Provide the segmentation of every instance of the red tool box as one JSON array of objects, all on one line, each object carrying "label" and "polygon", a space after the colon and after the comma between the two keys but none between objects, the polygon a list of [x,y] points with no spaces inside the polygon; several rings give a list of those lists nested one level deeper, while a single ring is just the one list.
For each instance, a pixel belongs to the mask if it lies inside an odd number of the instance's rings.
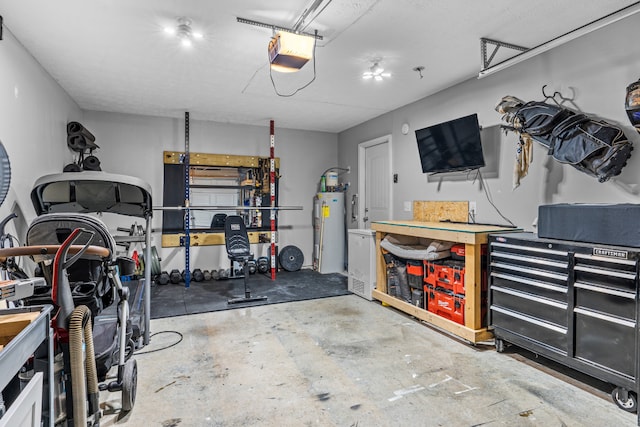
[{"label": "red tool box", "polygon": [[[465,294],[464,280],[465,272],[465,265],[464,261],[450,260],[442,261],[425,261],[424,272],[425,277],[424,280],[425,284],[435,287],[442,287],[457,294]],[[488,284],[487,277],[487,273],[485,265],[483,263],[481,273],[481,290],[486,293]]]},{"label": "red tool box", "polygon": [[[441,287],[433,287],[430,285],[424,285],[424,305],[428,311],[435,314],[453,321],[460,324],[464,324],[465,296],[460,294],[456,294]],[[486,293],[483,293],[481,299],[481,315],[483,327],[487,325],[487,304]]]},{"label": "red tool box", "polygon": [[[452,246],[450,252],[451,250],[451,258],[455,260],[464,260],[465,256],[465,243],[459,243]],[[484,263],[486,261],[487,251],[487,244],[483,244],[481,247],[482,262]]]},{"label": "red tool box", "polygon": [[453,292],[453,293],[464,294],[464,275],[465,273],[464,262],[458,261],[446,260],[448,261],[432,262],[425,261],[425,269],[427,270],[425,274],[425,283],[434,287],[440,287]]},{"label": "red tool box", "polygon": [[430,261],[424,260],[424,282],[429,285],[433,286],[435,288],[437,285],[436,280],[439,271],[442,265],[444,265],[444,260],[434,261]]},{"label": "red tool box", "polygon": [[443,288],[431,288],[430,286],[426,286],[425,293],[428,293],[428,300],[427,305],[429,311],[442,317],[453,321],[460,324],[464,324],[464,309],[465,299],[463,295],[456,294]]}]

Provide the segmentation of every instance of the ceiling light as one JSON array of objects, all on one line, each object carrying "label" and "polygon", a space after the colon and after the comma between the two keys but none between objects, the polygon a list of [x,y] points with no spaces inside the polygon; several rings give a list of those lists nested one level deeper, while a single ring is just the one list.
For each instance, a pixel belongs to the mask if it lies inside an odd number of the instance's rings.
[{"label": "ceiling light", "polygon": [[280,31],[270,41],[268,47],[269,62],[273,71],[286,72],[294,72],[298,71],[313,57],[313,53],[315,41],[314,38],[306,35]]},{"label": "ceiling light", "polygon": [[180,42],[183,47],[191,47],[194,39],[203,39],[203,34],[198,32],[194,32],[191,26],[192,22],[191,19],[184,17],[178,17],[177,21],[175,26],[167,27],[164,28],[164,32],[170,35],[174,35],[180,39]]},{"label": "ceiling light", "polygon": [[377,81],[382,81],[384,77],[389,77],[392,75],[388,72],[384,72],[384,68],[381,67],[377,61],[370,67],[369,71],[364,72],[362,76],[363,79],[370,79],[372,78]]}]

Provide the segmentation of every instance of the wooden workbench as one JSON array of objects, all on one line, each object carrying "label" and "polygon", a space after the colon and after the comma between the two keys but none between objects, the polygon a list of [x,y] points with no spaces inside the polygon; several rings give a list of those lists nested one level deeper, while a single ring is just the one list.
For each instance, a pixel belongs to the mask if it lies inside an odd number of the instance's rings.
[{"label": "wooden workbench", "polygon": [[[482,272],[481,257],[481,245],[487,243],[489,234],[517,230],[513,228],[472,224],[437,222],[407,221],[379,221],[372,223],[371,228],[376,231],[376,242],[377,288],[373,290],[372,294],[374,298],[404,312],[456,335],[473,343],[480,342],[492,338],[492,333],[482,326],[481,309],[481,276]],[[388,234],[414,236],[435,240],[446,241],[465,244],[465,325],[459,324],[389,295],[387,291],[386,268],[379,242]]]}]

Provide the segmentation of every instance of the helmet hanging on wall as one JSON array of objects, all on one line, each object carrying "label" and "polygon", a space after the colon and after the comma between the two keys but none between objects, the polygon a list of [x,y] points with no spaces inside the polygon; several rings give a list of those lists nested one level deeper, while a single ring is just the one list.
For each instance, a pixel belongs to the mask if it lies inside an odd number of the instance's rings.
[{"label": "helmet hanging on wall", "polygon": [[640,79],[635,82],[631,83],[627,88],[626,93],[625,108],[630,121],[637,131],[640,132]]}]

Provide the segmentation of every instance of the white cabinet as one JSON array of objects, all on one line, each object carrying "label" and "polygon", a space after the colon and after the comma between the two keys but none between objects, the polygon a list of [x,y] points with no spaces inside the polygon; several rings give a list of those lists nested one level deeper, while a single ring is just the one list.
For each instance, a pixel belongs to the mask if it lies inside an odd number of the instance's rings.
[{"label": "white cabinet", "polygon": [[348,290],[368,300],[372,300],[372,290],[376,288],[376,272],[375,231],[368,229],[350,229],[348,232]]}]

